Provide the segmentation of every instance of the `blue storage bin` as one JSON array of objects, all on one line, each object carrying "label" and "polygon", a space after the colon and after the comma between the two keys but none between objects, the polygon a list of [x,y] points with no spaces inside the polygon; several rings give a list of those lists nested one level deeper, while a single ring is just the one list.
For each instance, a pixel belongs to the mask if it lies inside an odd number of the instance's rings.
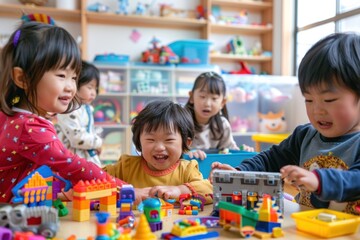
[{"label": "blue storage bin", "polygon": [[[199,165],[200,172],[202,173],[204,178],[208,178],[209,174],[211,170],[211,166],[213,162],[220,162],[226,164],[228,164],[234,167],[238,166],[243,160],[250,158],[251,158],[259,153],[257,152],[251,152],[235,150],[230,150],[230,154],[218,154],[219,150],[208,150],[210,151],[205,151],[207,155],[207,157],[203,160],[202,160],[195,158],[198,161]],[[183,159],[190,160],[189,156],[187,154],[183,154]]]},{"label": "blue storage bin", "polygon": [[[209,64],[209,46],[212,43],[206,40],[196,39],[194,40],[181,40],[173,42],[168,45],[173,51],[175,54],[179,56],[181,64],[187,65],[188,64],[193,65],[202,64],[200,65],[205,65]],[[187,58],[187,61],[183,61],[186,60]]]}]

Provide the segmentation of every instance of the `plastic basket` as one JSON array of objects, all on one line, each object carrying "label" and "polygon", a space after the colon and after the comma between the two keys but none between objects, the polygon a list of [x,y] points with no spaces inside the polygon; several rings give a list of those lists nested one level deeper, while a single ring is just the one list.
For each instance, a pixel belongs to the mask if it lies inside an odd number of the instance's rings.
[{"label": "plastic basket", "polygon": [[173,42],[168,45],[173,51],[175,54],[179,56],[181,60],[181,64],[190,64],[194,65],[198,64],[205,65],[209,64],[209,46],[212,43],[206,40],[197,39],[195,40],[181,40]]},{"label": "plastic basket", "polygon": [[[312,234],[321,237],[326,238],[330,238],[344,235],[353,234],[357,231],[360,221],[360,217],[353,215],[333,210],[327,209],[314,209],[316,210],[311,210],[294,213],[291,214],[291,217],[295,220],[296,226],[298,230]],[[317,219],[317,216],[321,213],[331,214],[336,216],[336,220],[331,222],[327,222],[323,221]]]}]

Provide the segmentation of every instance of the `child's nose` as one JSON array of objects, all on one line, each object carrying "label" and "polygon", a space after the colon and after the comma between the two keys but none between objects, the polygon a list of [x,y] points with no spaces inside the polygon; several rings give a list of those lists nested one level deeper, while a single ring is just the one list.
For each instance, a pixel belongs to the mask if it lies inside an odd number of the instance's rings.
[{"label": "child's nose", "polygon": [[161,142],[157,142],[155,146],[155,150],[160,151],[161,151],[165,149],[165,145]]}]

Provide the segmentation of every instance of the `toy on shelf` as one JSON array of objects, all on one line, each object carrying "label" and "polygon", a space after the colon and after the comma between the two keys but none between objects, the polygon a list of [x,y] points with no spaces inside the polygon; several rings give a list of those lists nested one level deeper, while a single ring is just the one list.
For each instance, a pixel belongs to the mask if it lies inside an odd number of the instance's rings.
[{"label": "toy on shelf", "polygon": [[174,225],[171,231],[172,232],[162,233],[161,238],[164,239],[204,239],[217,238],[219,237],[219,233],[214,231],[210,232],[208,232],[207,227],[197,221],[187,220],[189,219],[185,219],[174,223]]},{"label": "toy on shelf", "polygon": [[271,112],[271,111],[266,114],[258,113],[259,121],[259,131],[262,133],[283,133],[287,131],[287,123],[285,117],[285,112],[283,109],[282,111],[275,113]]},{"label": "toy on shelf", "polygon": [[117,64],[123,65],[129,62],[129,55],[123,55],[111,53],[109,54],[97,54],[94,59],[94,63],[97,64],[104,64],[119,65]]},{"label": "toy on shelf", "polygon": [[232,198],[228,198],[236,192],[239,196],[241,193],[242,202],[242,206],[247,206],[249,209],[256,205],[247,203],[256,200],[254,193],[261,199],[266,193],[273,198],[275,203],[279,208],[280,213],[283,213],[284,204],[283,203],[283,187],[280,173],[247,172],[237,171],[215,170],[213,173],[213,206],[214,210],[212,215],[216,216],[218,213],[218,203],[221,201],[232,201]]},{"label": "toy on shelf", "polygon": [[229,41],[226,46],[226,52],[229,53],[237,55],[247,55],[247,52],[244,46],[242,38],[240,36],[236,36]]},{"label": "toy on shelf", "polygon": [[42,236],[46,238],[54,238],[58,230],[59,225],[58,214],[56,209],[48,206],[41,206],[29,207],[23,204],[14,206],[6,205],[0,208],[0,226],[9,227],[12,231],[16,232],[24,232],[31,231]]},{"label": "toy on shelf", "polygon": [[87,7],[87,10],[91,12],[107,12],[109,11],[109,7],[108,6],[98,2],[93,4],[92,4]]},{"label": "toy on shelf", "polygon": [[209,48],[211,44],[211,42],[206,40],[200,39],[196,39],[192,40],[181,40],[170,43],[169,46],[174,52],[175,54],[179,56],[181,60],[181,64],[187,65],[192,64],[199,66],[200,65],[208,65],[209,63]]},{"label": "toy on shelf", "polygon": [[135,14],[138,15],[144,15],[145,13],[145,7],[143,3],[139,2],[138,2],[136,7]]},{"label": "toy on shelf", "polygon": [[342,212],[337,211],[328,209],[313,209],[315,210],[300,211],[302,212],[292,213],[291,216],[295,221],[297,230],[305,232],[318,237],[327,238],[340,237],[338,236],[353,234],[357,232],[360,222],[360,217]]},{"label": "toy on shelf", "polygon": [[127,15],[128,13],[129,0],[118,0],[118,8],[116,12],[118,14],[122,14]]},{"label": "toy on shelf", "polygon": [[160,47],[159,45],[160,41],[160,40],[154,37],[151,41],[150,44],[151,42],[152,47],[142,53],[141,61],[145,63],[166,64],[175,64],[179,62],[179,58],[172,50],[169,46],[164,45]]},{"label": "toy on shelf", "polygon": [[143,211],[145,215],[150,227],[152,232],[162,230],[161,211],[161,202],[159,198],[148,198],[143,201]]},{"label": "toy on shelf", "polygon": [[115,98],[109,98],[99,97],[93,102],[94,108],[94,120],[95,122],[108,123],[122,123],[120,115],[121,113],[121,109],[119,101]]}]

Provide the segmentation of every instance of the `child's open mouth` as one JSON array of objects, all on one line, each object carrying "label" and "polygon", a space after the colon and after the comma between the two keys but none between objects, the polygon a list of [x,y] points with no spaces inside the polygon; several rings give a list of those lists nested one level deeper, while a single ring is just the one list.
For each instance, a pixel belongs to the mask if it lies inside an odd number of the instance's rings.
[{"label": "child's open mouth", "polygon": [[331,122],[319,121],[318,120],[318,125],[319,123],[320,127],[324,128],[328,128],[332,126],[332,123]]},{"label": "child's open mouth", "polygon": [[166,155],[155,155],[154,158],[155,160],[160,161],[164,161],[168,159],[168,156]]}]

